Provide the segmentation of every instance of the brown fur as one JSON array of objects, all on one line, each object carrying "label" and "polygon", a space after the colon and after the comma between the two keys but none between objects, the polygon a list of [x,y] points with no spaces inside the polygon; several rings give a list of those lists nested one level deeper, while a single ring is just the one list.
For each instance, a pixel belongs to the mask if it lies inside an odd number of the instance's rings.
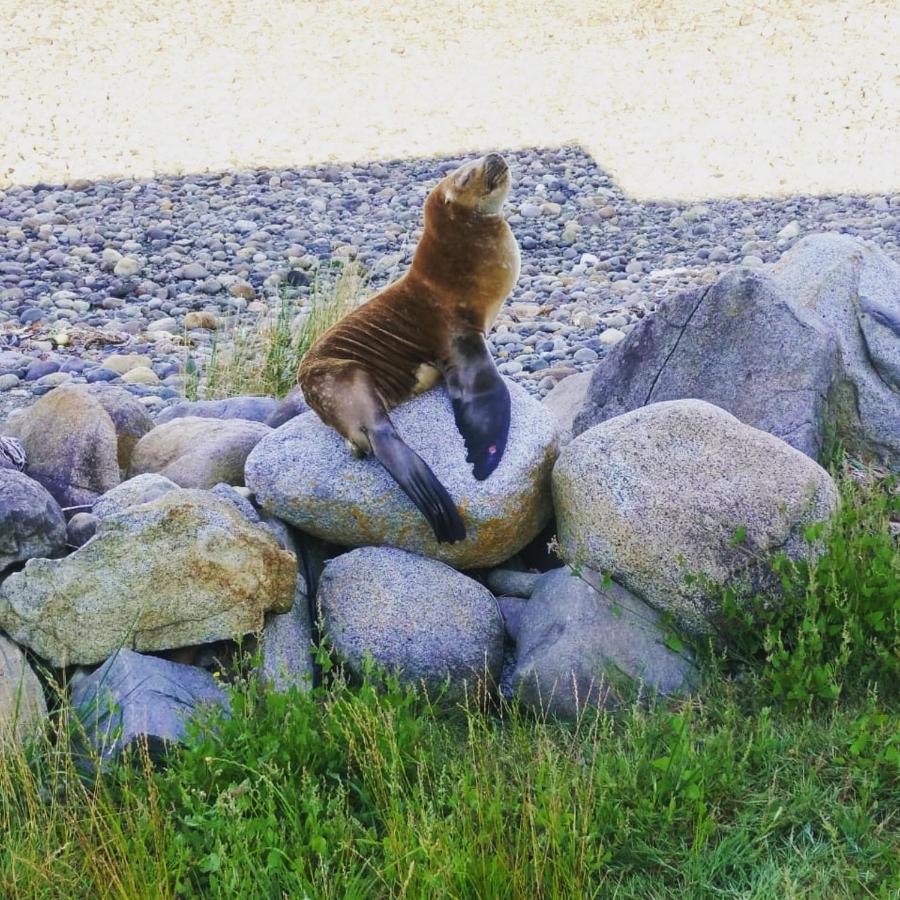
[{"label": "brown fur", "polygon": [[369,434],[380,415],[434,384],[454,361],[453,338],[473,332],[485,334],[517,279],[519,264],[518,248],[508,224],[498,210],[509,185],[508,171],[487,202],[484,195],[491,183],[484,158],[449,174],[433,189],[426,200],[424,232],[407,273],[327,331],[303,358],[298,375],[305,399],[325,423],[337,429],[361,454],[371,451]]}]

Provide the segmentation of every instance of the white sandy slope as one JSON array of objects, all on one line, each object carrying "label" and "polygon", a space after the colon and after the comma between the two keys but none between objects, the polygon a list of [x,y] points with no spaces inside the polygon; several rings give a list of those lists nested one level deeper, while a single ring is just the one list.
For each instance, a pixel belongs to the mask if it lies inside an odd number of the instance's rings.
[{"label": "white sandy slope", "polygon": [[634,196],[683,198],[798,193],[897,191],[900,186],[900,5],[894,0],[745,0],[638,0],[511,2],[341,0],[290,2],[283,0],[93,0],[0,1],[0,184],[197,171],[251,166],[400,158],[578,141]]}]

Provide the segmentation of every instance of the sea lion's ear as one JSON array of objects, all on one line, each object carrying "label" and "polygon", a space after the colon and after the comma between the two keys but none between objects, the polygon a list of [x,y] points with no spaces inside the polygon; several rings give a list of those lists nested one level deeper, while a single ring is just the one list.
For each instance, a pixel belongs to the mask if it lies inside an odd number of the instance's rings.
[{"label": "sea lion's ear", "polygon": [[502,459],[507,442],[510,423],[510,399],[507,387],[497,370],[481,333],[470,333],[452,338],[449,357],[444,367],[444,375],[453,406],[456,424],[466,444],[468,461],[473,467],[475,479],[484,480],[492,473]]}]

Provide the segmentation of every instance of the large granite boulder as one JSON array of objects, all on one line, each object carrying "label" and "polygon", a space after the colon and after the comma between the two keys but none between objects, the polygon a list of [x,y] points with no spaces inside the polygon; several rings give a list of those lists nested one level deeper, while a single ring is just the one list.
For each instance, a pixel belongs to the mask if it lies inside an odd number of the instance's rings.
[{"label": "large granite boulder", "polygon": [[14,564],[35,557],[52,557],[62,550],[66,541],[66,523],[61,508],[45,488],[21,472],[11,469],[0,468],[0,572]]},{"label": "large granite boulder", "polygon": [[86,740],[102,764],[116,757],[127,747],[144,742],[151,757],[161,757],[169,745],[184,742],[188,721],[204,709],[219,708],[228,711],[228,696],[206,670],[138,653],[122,647],[91,674],[74,679],[70,703],[77,714],[80,731],[76,736],[79,742]]},{"label": "large granite boulder", "polygon": [[355,459],[338,433],[322,423],[313,412],[296,417],[262,440],[248,457],[245,471],[247,484],[264,508],[304,531],[331,542],[347,546],[393,546],[446,562],[460,569],[487,567],[507,560],[537,535],[552,515],[548,478],[557,453],[556,426],[551,414],[521,388],[509,382],[512,404],[510,433],[505,455],[498,467],[485,481],[476,481],[468,464],[463,440],[456,427],[449,397],[442,385],[395,409],[390,416],[403,439],[426,461],[459,507],[467,528],[467,540],[453,544],[438,544],[426,520],[375,458]]},{"label": "large granite boulder", "polygon": [[268,531],[251,524],[232,506],[208,492],[180,490],[102,520],[93,539],[64,560],[29,560],[22,571],[9,576],[0,586],[0,625],[10,636],[56,666],[99,663],[121,647],[153,651],[206,643],[258,631],[268,610],[287,612],[293,601],[297,576],[295,555],[282,549]]},{"label": "large granite boulder", "polygon": [[398,673],[403,680],[441,686],[449,679],[453,691],[480,681],[498,682],[503,658],[504,625],[494,597],[484,586],[444,564],[397,549],[365,547],[340,556],[326,564],[317,595],[323,633],[354,672],[360,673],[367,656],[380,666]]},{"label": "large granite boulder", "polygon": [[156,416],[156,424],[163,424],[178,418],[191,417],[225,419],[240,419],[264,423],[280,407],[280,401],[273,398],[260,396],[239,396],[215,400],[183,401],[166,408]]},{"label": "large granite boulder", "polygon": [[[838,505],[838,493],[829,475],[811,459],[774,436],[744,424],[720,408],[696,399],[653,404],[611,419],[583,433],[563,450],[553,472],[553,489],[561,553],[568,562],[606,572],[659,610],[670,611],[683,626],[695,632],[708,632],[716,626],[719,611],[707,585],[723,585],[738,577],[752,580],[763,570],[757,561],[779,550],[795,558],[810,550],[803,537],[806,526],[829,518]],[[686,583],[685,575],[706,577]]]},{"label": "large granite boulder", "polygon": [[239,485],[244,484],[244,466],[248,455],[260,440],[272,431],[262,423],[241,419],[219,419],[188,416],[177,418],[157,426],[142,438],[134,450],[131,468],[132,475],[147,473],[161,474],[182,487],[209,489],[220,483]]},{"label": "large granite boulder", "polygon": [[42,687],[36,675],[29,665],[22,650],[0,633],[0,753],[4,752],[4,744],[21,743],[37,737],[42,733],[47,717],[47,709]]},{"label": "large granite boulder", "polygon": [[782,292],[799,309],[818,317],[836,338],[840,348],[841,372],[829,413],[829,426],[847,450],[862,457],[879,460],[894,469],[900,469],[900,266],[874,246],[847,235],[819,234],[800,240],[773,268],[772,276]]},{"label": "large granite boulder", "polygon": [[516,664],[511,681],[520,701],[542,713],[575,719],[589,704],[614,709],[642,695],[688,693],[700,680],[688,651],[673,649],[668,645],[677,646],[660,621],[659,614],[625,588],[613,582],[605,586],[600,575],[585,568],[576,576],[566,569],[557,569],[542,576],[529,600],[524,604],[516,631]]},{"label": "large granite boulder", "polygon": [[740,420],[775,435],[816,459],[821,452],[825,438],[825,406],[840,367],[836,338],[817,317],[797,307],[769,277],[753,269],[735,269],[723,275],[714,285],[679,294],[663,303],[653,316],[645,318],[595,368],[584,406],[574,419],[573,430],[576,435],[599,423],[632,410],[661,401],[692,398],[706,400],[730,412]]},{"label": "large granite boulder", "polygon": [[896,469],[900,462],[900,266],[877,249],[848,235],[822,234],[803,238],[768,272],[741,268],[725,274],[712,286],[683,293],[663,303],[655,315],[646,318],[596,366],[585,401],[572,426],[576,435],[603,421],[654,402],[695,398],[714,403],[751,425],[775,435],[816,459],[833,437],[854,454],[878,460]]},{"label": "large granite boulder", "polygon": [[150,430],[153,424],[142,405],[124,390],[104,385],[64,385],[49,392],[32,405],[9,416],[3,426],[3,432],[21,442],[27,457],[26,473],[43,485],[63,507],[89,505],[101,494],[118,484],[130,462],[131,452],[140,436]]}]

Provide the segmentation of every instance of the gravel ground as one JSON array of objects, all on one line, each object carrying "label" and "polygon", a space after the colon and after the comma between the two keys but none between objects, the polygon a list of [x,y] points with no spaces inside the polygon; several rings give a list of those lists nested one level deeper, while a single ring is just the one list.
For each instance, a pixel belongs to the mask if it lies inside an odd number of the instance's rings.
[{"label": "gravel ground", "polygon": [[[200,313],[208,313],[222,325],[278,307],[279,287],[287,280],[301,300],[309,291],[311,266],[336,255],[355,256],[372,274],[373,289],[389,281],[407,266],[419,234],[423,198],[431,187],[459,158],[298,169],[252,170],[227,174],[10,188],[0,194],[0,409],[12,407],[67,381],[120,380],[102,361],[111,353],[147,354],[153,371],[123,376],[128,387],[155,410],[182,396],[182,367],[189,356],[201,365],[210,351],[211,331],[191,328]],[[522,274],[491,338],[501,370],[541,396],[566,374],[589,367],[665,296],[688,286],[707,283],[731,265],[765,266],[809,232],[835,230],[869,239],[900,260],[900,194],[712,201],[702,204],[633,201],[578,147],[508,152],[515,179],[506,210],[522,249]]]},{"label": "gravel ground", "polygon": [[139,0],[134,3],[0,0],[0,307],[0,414],[65,381],[120,379],[103,361],[109,354],[144,353],[151,365],[123,378],[155,410],[180,397],[184,362],[209,357],[213,333],[193,327],[212,317],[223,327],[270,310],[286,277],[302,301],[317,260],[357,254],[377,287],[403,271],[417,239],[424,194],[463,155],[507,148],[517,180],[507,210],[523,251],[523,275],[492,336],[500,369],[540,396],[565,374],[591,366],[667,293],[708,281],[732,264],[765,265],[809,231],[838,230],[869,238],[898,259],[900,91],[900,6],[889,0],[846,0],[814,5],[791,0],[663,2],[627,0],[612,4],[421,0],[397,4],[379,0],[213,0],[200,4]]}]

